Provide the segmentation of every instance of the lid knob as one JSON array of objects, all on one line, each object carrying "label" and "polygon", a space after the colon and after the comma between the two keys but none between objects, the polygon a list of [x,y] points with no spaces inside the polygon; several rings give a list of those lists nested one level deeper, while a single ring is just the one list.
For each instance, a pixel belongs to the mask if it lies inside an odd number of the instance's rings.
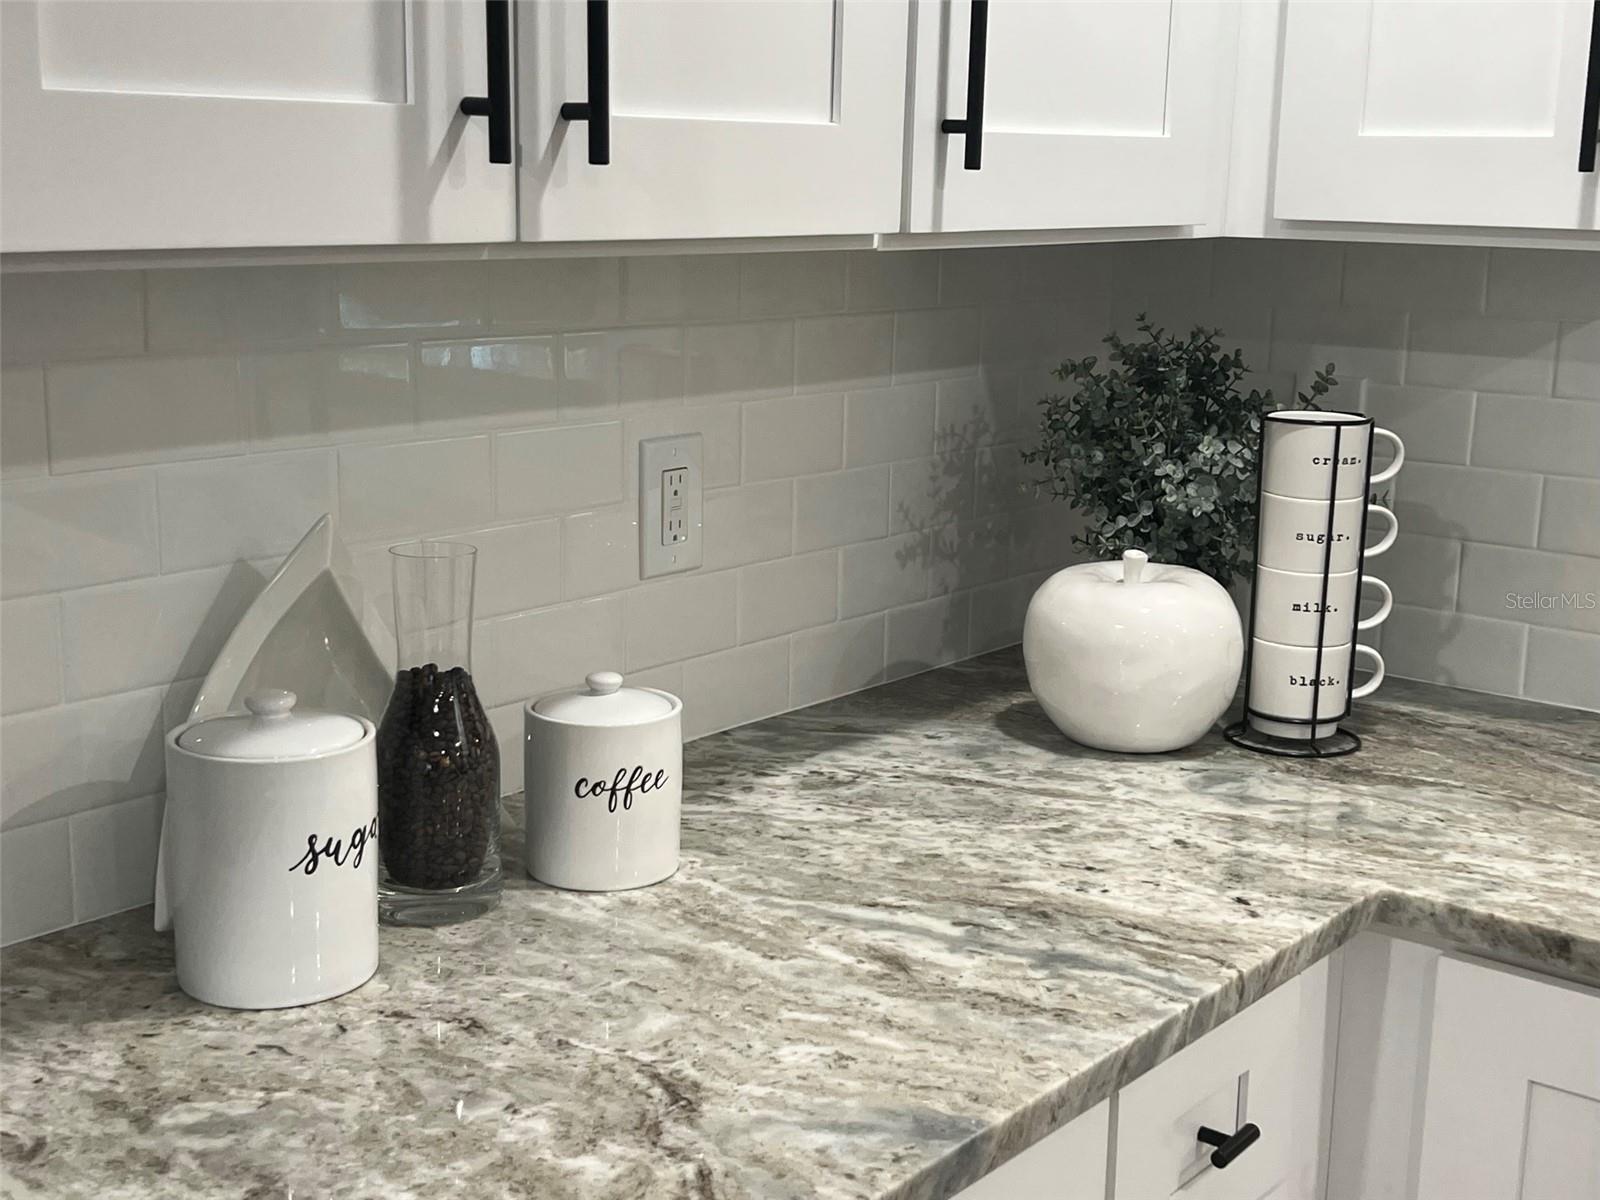
[{"label": "lid knob", "polygon": [[261,718],[279,718],[288,716],[298,700],[294,692],[283,689],[266,689],[248,695],[245,699],[245,707],[255,716]]},{"label": "lid knob", "polygon": [[1126,549],[1122,557],[1123,571],[1123,582],[1130,585],[1139,584],[1143,570],[1148,560],[1148,555],[1143,551],[1136,549]]},{"label": "lid knob", "polygon": [[586,683],[591,695],[608,695],[616,693],[621,688],[623,681],[623,675],[613,671],[600,671],[591,673],[586,676]]}]

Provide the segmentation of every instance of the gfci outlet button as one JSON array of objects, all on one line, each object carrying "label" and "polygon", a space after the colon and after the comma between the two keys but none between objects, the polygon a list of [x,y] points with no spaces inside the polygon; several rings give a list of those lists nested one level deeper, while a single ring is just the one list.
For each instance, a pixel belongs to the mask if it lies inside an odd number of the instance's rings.
[{"label": "gfci outlet button", "polygon": [[703,563],[702,496],[702,437],[698,433],[643,440],[639,444],[639,486],[640,578],[648,578],[695,569]]}]

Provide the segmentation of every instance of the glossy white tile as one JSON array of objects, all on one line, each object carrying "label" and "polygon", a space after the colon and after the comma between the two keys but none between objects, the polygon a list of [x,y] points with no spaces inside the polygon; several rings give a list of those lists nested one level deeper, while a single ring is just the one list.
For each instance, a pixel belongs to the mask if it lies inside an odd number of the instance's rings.
[{"label": "glossy white tile", "polygon": [[686,392],[690,403],[761,397],[791,392],[794,385],[794,324],[790,321],[762,321],[731,324],[691,326],[685,330]]},{"label": "glossy white tile", "polygon": [[244,450],[245,430],[237,359],[226,357],[118,359],[50,366],[45,372],[51,468],[57,474],[173,460],[222,456]]},{"label": "glossy white tile", "polygon": [[852,391],[846,398],[845,433],[845,466],[854,467],[926,457],[934,451],[935,388],[932,382]]},{"label": "glossy white tile", "polygon": [[827,251],[803,253],[788,252],[745,255],[741,257],[740,312],[743,316],[787,316],[840,311],[845,305],[845,254]]},{"label": "glossy white tile", "polygon": [[204,675],[237,622],[266,583],[263,573],[247,563],[237,564],[75,591],[62,596],[62,637],[65,696],[77,700],[166,684],[175,679]]},{"label": "glossy white tile", "polygon": [[684,659],[731,647],[737,641],[738,572],[728,571],[704,575],[690,574],[633,589],[624,594],[626,670],[630,672]]},{"label": "glossy white tile", "polygon": [[157,852],[160,836],[163,802],[161,797],[149,795],[69,817],[72,880],[76,920],[87,921],[152,902]]},{"label": "glossy white tile", "polygon": [[54,594],[0,603],[0,697],[0,713],[9,714],[48,707],[61,702],[62,692],[60,598]]},{"label": "glossy white tile", "polygon": [[624,654],[621,598],[602,597],[481,622],[475,636],[475,673],[482,702],[489,707],[522,702],[559,689],[580,685],[587,674],[602,669],[621,670]]},{"label": "glossy white tile", "polygon": [[340,512],[344,536],[352,540],[384,536],[413,537],[485,525],[495,513],[490,438],[482,436],[388,445],[342,447],[339,451]]},{"label": "glossy white tile", "polygon": [[797,553],[881,537],[889,532],[889,467],[875,466],[796,480],[795,548]]},{"label": "glossy white tile", "polygon": [[836,392],[751,402],[744,405],[744,478],[753,481],[838,470],[843,461],[845,396]]},{"label": "glossy white tile", "polygon": [[34,364],[71,358],[87,358],[137,353],[144,349],[144,278],[139,271],[65,271],[8,274],[0,294],[0,355],[6,363]]},{"label": "glossy white tile", "polygon": [[495,261],[488,264],[489,307],[492,322],[497,326],[553,328],[580,328],[613,323],[619,318],[621,301],[620,262],[613,257],[571,257]]},{"label": "glossy white tile", "polygon": [[248,456],[244,459],[171,465],[156,469],[163,570],[168,572],[279,555],[291,549],[321,515],[338,511],[336,458],[332,450],[309,450]]},{"label": "glossy white tile", "polygon": [[499,434],[495,438],[496,502],[500,516],[542,515],[612,503],[622,498],[622,424],[614,422]]},{"label": "glossy white tile", "polygon": [[793,548],[793,483],[785,479],[707,492],[703,498],[704,569],[715,570],[787,556]]},{"label": "glossy white tile", "polygon": [[62,819],[7,832],[0,840],[0,944],[9,945],[74,923],[72,866],[68,822]]},{"label": "glossy white tile", "polygon": [[789,639],[779,638],[693,659],[684,665],[681,696],[684,702],[684,736],[691,739],[784,712],[789,706]]},{"label": "glossy white tile", "polygon": [[344,441],[406,437],[414,431],[417,418],[408,346],[401,344],[329,347],[245,355],[239,364],[252,447],[270,449]]},{"label": "glossy white tile", "polygon": [[924,530],[846,546],[841,551],[839,616],[847,618],[907,605],[924,599],[928,595],[930,564],[930,537]]},{"label": "glossy white tile", "polygon": [[47,425],[43,370],[37,367],[8,367],[0,371],[0,478],[12,479],[45,474],[49,471]]},{"label": "glossy white tile", "polygon": [[791,638],[790,705],[800,707],[872,686],[883,681],[885,674],[886,622],[881,613],[797,633]]},{"label": "glossy white tile", "polygon": [[83,586],[155,573],[159,568],[158,528],[155,478],[151,472],[135,471],[60,479],[23,480],[5,484],[0,499],[0,588],[7,597]]},{"label": "glossy white tile", "polygon": [[804,318],[796,322],[796,385],[798,390],[827,390],[870,387],[888,382],[891,375],[894,317],[891,313]]},{"label": "glossy white tile", "polygon": [[558,602],[562,597],[562,539],[560,522],[553,518],[491,527],[462,534],[461,539],[477,546],[475,614],[480,619],[541,607]]},{"label": "glossy white tile", "polygon": [[557,342],[552,336],[420,343],[417,382],[419,420],[426,433],[436,433],[465,429],[526,426],[555,421],[557,414]]},{"label": "glossy white tile", "polygon": [[564,596],[569,599],[622,591],[639,582],[640,556],[637,506],[626,505],[572,514],[563,519],[564,561],[562,575]]},{"label": "glossy white tile", "polygon": [[837,551],[828,551],[783,558],[745,567],[740,571],[739,622],[739,641],[744,642],[761,641],[799,630],[833,622],[839,615],[839,561]]},{"label": "glossy white tile", "polygon": [[333,269],[320,266],[260,267],[151,270],[146,276],[148,342],[150,351],[186,351],[217,347],[259,347],[267,344],[321,339],[339,331]]}]

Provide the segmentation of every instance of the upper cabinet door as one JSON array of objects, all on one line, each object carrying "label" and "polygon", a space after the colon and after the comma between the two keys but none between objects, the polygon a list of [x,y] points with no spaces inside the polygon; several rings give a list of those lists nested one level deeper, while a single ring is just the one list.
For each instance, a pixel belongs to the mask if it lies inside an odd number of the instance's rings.
[{"label": "upper cabinet door", "polygon": [[[996,0],[987,7],[986,36],[973,43],[973,14],[984,11],[971,0],[917,0],[916,79],[911,138],[909,232],[926,232],[1194,225],[1210,219],[1209,158],[1218,112],[1222,67],[1233,62],[1224,35],[1227,6],[1207,0]],[[966,121],[980,67],[982,72],[981,157],[974,170],[967,154],[975,132],[943,132],[945,120]]]},{"label": "upper cabinet door", "polygon": [[1273,213],[1280,219],[1583,229],[1597,229],[1596,173],[1579,169],[1594,3],[1589,0],[1293,0],[1288,5]]},{"label": "upper cabinet door", "polygon": [[514,167],[489,163],[487,120],[458,114],[463,95],[486,95],[486,5],[478,0],[71,0],[0,2],[3,69],[0,164],[4,208],[0,243],[6,251],[40,251],[486,241],[515,238]]},{"label": "upper cabinet door", "polygon": [[908,13],[902,0],[625,0],[539,2],[519,5],[521,235],[526,240],[702,238],[875,232],[896,229],[899,219]]}]

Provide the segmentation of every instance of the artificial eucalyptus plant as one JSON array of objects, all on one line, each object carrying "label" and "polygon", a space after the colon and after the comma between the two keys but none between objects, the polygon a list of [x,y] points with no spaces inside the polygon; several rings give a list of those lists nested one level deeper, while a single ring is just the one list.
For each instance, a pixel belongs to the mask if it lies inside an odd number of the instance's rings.
[{"label": "artificial eucalyptus plant", "polygon": [[[1242,390],[1247,369],[1240,350],[1224,351],[1221,330],[1196,327],[1185,337],[1169,334],[1139,314],[1139,338],[1127,341],[1114,332],[1103,339],[1110,349],[1104,364],[1095,356],[1063,362],[1053,373],[1069,386],[1068,393],[1042,398],[1042,437],[1036,448],[1023,452],[1024,461],[1044,468],[1044,486],[1084,515],[1088,526],[1074,542],[1101,558],[1116,558],[1127,548],[1143,549],[1154,559],[1199,569],[1226,585],[1249,570],[1255,535],[1256,473],[1262,414],[1276,407],[1270,390]],[[1333,363],[1315,372],[1308,391],[1297,393],[1297,407],[1314,408],[1336,385]]]}]

